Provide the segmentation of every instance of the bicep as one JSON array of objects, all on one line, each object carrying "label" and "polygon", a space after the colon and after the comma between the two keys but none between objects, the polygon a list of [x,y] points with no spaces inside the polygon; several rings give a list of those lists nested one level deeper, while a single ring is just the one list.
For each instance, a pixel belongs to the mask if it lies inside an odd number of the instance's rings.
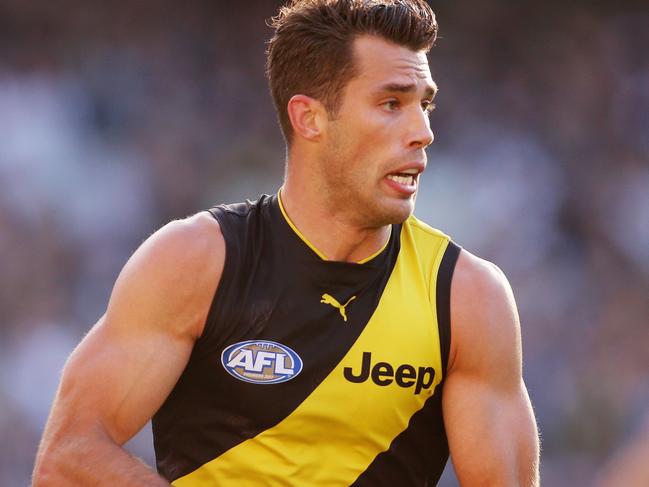
[{"label": "bicep", "polygon": [[125,333],[115,324],[103,317],[84,339],[71,356],[66,365],[52,414],[52,421],[58,423],[59,429],[69,434],[95,429],[106,433],[116,444],[122,444],[135,434],[157,410],[173,387],[181,373],[191,352],[191,341],[182,339],[160,330],[150,329],[137,332]]},{"label": "bicep", "polygon": [[95,430],[110,437],[116,443],[121,444],[135,434],[157,410],[171,391],[187,363],[195,341],[200,334],[221,273],[223,260],[223,241],[212,220],[197,216],[186,222],[175,222],[159,231],[140,247],[125,266],[116,282],[106,312],[73,353],[66,365],[49,424],[50,436],[60,431],[61,436],[87,433]]}]

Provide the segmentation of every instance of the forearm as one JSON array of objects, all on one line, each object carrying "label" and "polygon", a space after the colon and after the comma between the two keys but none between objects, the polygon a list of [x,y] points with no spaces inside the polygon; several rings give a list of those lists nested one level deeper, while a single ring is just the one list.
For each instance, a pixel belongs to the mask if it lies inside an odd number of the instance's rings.
[{"label": "forearm", "polygon": [[43,444],[37,457],[34,471],[33,486],[38,487],[58,486],[62,485],[71,486],[113,486],[117,485],[127,487],[169,487],[170,484],[138,459],[127,452],[118,445],[107,439],[87,438],[67,438],[55,444]]}]

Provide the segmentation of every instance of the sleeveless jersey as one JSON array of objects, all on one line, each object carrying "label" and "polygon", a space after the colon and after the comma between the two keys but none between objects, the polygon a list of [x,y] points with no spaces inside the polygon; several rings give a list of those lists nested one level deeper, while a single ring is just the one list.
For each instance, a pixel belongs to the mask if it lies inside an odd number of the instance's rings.
[{"label": "sleeveless jersey", "polygon": [[445,375],[450,341],[450,282],[459,249],[447,236],[412,217],[402,224],[392,226],[389,241],[381,251],[360,263],[328,261],[297,231],[283,209],[280,195],[262,196],[258,201],[217,207],[209,210],[219,223],[227,247],[223,272],[202,336],[197,340],[186,368],[168,398],[153,418],[154,442],[158,471],[175,486],[435,486],[449,457],[441,410],[441,385]]}]

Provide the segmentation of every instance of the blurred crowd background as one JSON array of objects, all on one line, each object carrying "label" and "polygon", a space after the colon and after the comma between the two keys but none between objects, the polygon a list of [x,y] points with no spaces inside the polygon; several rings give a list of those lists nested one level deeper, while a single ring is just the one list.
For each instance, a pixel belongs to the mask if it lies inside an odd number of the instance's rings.
[{"label": "blurred crowd background", "polygon": [[[649,406],[649,4],[640,2],[468,0],[453,2],[431,1],[440,21],[440,39],[430,55],[431,69],[440,89],[431,123],[437,139],[428,151],[429,164],[417,202],[417,216],[448,233],[465,248],[497,263],[507,273],[516,294],[522,322],[525,376],[543,437],[542,476],[544,486],[591,486],[599,470],[641,431]],[[103,312],[114,280],[128,257],[143,240],[164,223],[218,203],[235,201],[278,190],[283,174],[284,147],[264,77],[264,49],[271,32],[264,21],[275,13],[281,1],[149,0],[116,3],[94,0],[0,0],[0,439],[0,486],[29,485],[34,456],[66,356]],[[128,447],[150,463],[154,463],[149,432],[145,429]],[[452,487],[456,482],[449,470],[441,484]]]}]

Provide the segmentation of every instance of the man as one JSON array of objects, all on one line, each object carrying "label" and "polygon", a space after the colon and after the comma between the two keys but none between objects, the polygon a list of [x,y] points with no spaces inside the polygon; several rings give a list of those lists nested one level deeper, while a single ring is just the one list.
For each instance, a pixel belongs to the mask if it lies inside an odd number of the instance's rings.
[{"label": "man", "polygon": [[[105,314],[69,358],[36,461],[34,485],[226,485],[435,485],[450,453],[461,485],[529,486],[538,484],[538,440],[533,414],[521,374],[520,330],[513,297],[506,279],[496,267],[460,249],[446,236],[411,217],[420,174],[426,166],[425,148],[433,141],[428,118],[436,91],[425,56],[438,32],[434,14],[423,0],[297,0],[282,9],[273,22],[275,33],[268,50],[268,77],[288,149],[285,182],[278,194],[252,203],[222,206],[163,227],[138,249],[120,273]],[[120,448],[152,417],[159,477]]]}]

